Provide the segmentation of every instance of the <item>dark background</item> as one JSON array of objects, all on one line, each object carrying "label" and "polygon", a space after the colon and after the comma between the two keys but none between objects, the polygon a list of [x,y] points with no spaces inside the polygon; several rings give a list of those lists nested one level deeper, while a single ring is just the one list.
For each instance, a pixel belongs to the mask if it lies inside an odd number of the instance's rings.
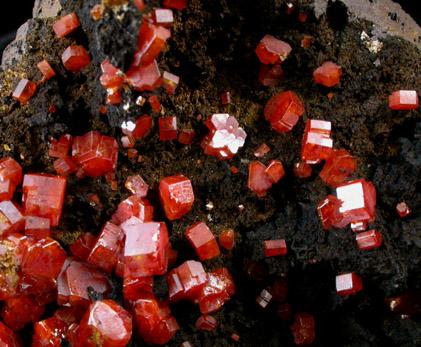
[{"label": "dark background", "polygon": [[[22,1],[8,1],[6,6],[8,8],[3,7],[1,12],[0,19],[0,55],[2,53],[7,44],[15,38],[17,28],[21,25],[28,19],[32,17],[33,0],[24,0]],[[421,11],[419,11],[419,1],[411,0],[396,0],[403,8],[406,12],[410,14],[419,25],[421,25]]]}]

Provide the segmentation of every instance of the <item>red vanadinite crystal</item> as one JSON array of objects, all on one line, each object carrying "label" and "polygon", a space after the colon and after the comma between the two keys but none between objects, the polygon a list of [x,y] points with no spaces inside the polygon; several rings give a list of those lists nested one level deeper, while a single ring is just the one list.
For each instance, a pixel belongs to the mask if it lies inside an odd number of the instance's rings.
[{"label": "red vanadinite crystal", "polygon": [[333,187],[337,187],[347,179],[350,175],[358,167],[354,159],[349,152],[344,149],[336,150],[338,149],[333,149],[331,155],[327,158],[324,166],[322,170],[319,175],[324,182]]},{"label": "red vanadinite crystal", "polygon": [[46,174],[26,174],[24,177],[22,186],[23,190],[23,195],[22,200],[26,215],[28,215],[49,218],[51,226],[57,226],[60,220],[63,205],[67,179],[65,177]]},{"label": "red vanadinite crystal", "polygon": [[159,112],[161,108],[161,104],[157,96],[155,95],[151,95],[148,99],[148,101],[152,108],[153,109],[157,112]]},{"label": "red vanadinite crystal", "polygon": [[258,80],[263,86],[268,87],[272,87],[274,86],[285,77],[281,66],[282,65],[276,64],[272,66],[265,64],[261,64],[260,69],[258,76]]},{"label": "red vanadinite crystal", "polygon": [[112,289],[109,281],[103,271],[93,268],[89,264],[77,261],[70,260],[66,268],[66,263],[63,267],[62,273],[60,275],[57,280],[58,304],[61,305],[68,303],[72,306],[86,309],[92,301],[87,288],[92,287],[93,291],[106,298],[107,298]]},{"label": "red vanadinite crystal", "polygon": [[293,170],[295,175],[298,177],[303,178],[307,178],[311,176],[312,170],[311,166],[308,164],[304,162],[298,162],[300,163],[295,163],[294,166]]},{"label": "red vanadinite crystal", "polygon": [[265,107],[264,111],[265,119],[270,122],[271,125],[274,130],[280,133],[291,131],[298,121],[303,114],[305,110],[303,105],[299,98],[291,91],[288,91],[281,94],[274,95],[268,102]]},{"label": "red vanadinite crystal", "polygon": [[129,300],[136,301],[139,297],[139,293],[142,292],[153,293],[153,284],[154,280],[153,279],[154,276],[132,277],[129,271],[124,271],[123,276],[123,296],[125,300]]},{"label": "red vanadinite crystal", "polygon": [[355,221],[350,224],[350,226],[352,231],[357,232],[365,231],[367,228],[367,221]]},{"label": "red vanadinite crystal", "polygon": [[257,158],[261,158],[262,157],[270,151],[270,147],[263,143],[254,153],[254,154]]},{"label": "red vanadinite crystal", "polygon": [[13,92],[12,97],[21,102],[25,104],[27,104],[29,99],[35,94],[36,88],[36,84],[26,79],[21,79],[16,87]]},{"label": "red vanadinite crystal", "polygon": [[83,346],[88,346],[92,347],[99,346],[109,347],[118,346],[126,346],[131,339],[132,331],[132,316],[127,311],[112,300],[102,300],[91,304],[79,324],[78,335],[78,339]]},{"label": "red vanadinite crystal", "polygon": [[281,162],[276,160],[272,160],[267,166],[265,170],[265,172],[268,178],[271,183],[276,183],[284,176],[285,172],[283,168],[283,166]]},{"label": "red vanadinite crystal", "polygon": [[179,142],[185,145],[188,145],[192,144],[195,136],[195,131],[191,129],[181,129],[179,133],[178,139],[178,143]]},{"label": "red vanadinite crystal", "polygon": [[90,177],[95,177],[103,175],[105,173],[114,171],[117,165],[118,153],[119,148],[116,140],[111,137],[102,135],[98,132],[92,131],[84,135],[73,138],[72,151],[72,155],[73,157],[83,169],[86,175]]},{"label": "red vanadinite crystal", "polygon": [[301,160],[305,161],[308,164],[316,164],[320,163],[323,159],[327,159],[331,154],[333,145],[333,141],[330,137],[331,127],[331,122],[327,121],[313,120],[311,119],[307,121],[306,125],[302,143]]},{"label": "red vanadinite crystal", "polygon": [[121,139],[121,141],[123,148],[133,148],[135,144],[135,142],[133,138],[126,136],[122,136]]},{"label": "red vanadinite crystal", "polygon": [[188,0],[164,0],[163,4],[165,5],[163,6],[168,6],[168,7],[180,10],[182,10],[185,8],[186,8]]},{"label": "red vanadinite crystal", "polygon": [[77,171],[77,165],[73,159],[73,158],[67,156],[64,158],[60,158],[54,161],[53,166],[56,172],[61,175],[68,175],[73,173]]},{"label": "red vanadinite crystal", "polygon": [[249,165],[248,188],[252,190],[260,197],[266,196],[266,191],[271,188],[272,184],[268,177],[266,173],[266,168],[261,162],[255,161]]},{"label": "red vanadinite crystal", "polygon": [[5,182],[10,180],[13,185],[15,186],[19,185],[22,181],[22,168],[13,158],[7,157],[0,159],[0,180],[1,182]]},{"label": "red vanadinite crystal", "polygon": [[90,63],[90,58],[89,54],[84,47],[80,46],[69,46],[63,53],[61,58],[65,68],[69,71],[74,73],[79,72],[84,68]]},{"label": "red vanadinite crystal", "polygon": [[94,246],[96,242],[96,236],[89,232],[87,232],[77,240],[70,246],[70,250],[73,255],[82,260],[86,261]]},{"label": "red vanadinite crystal", "polygon": [[256,303],[261,310],[265,310],[272,301],[273,297],[271,293],[268,290],[264,289],[256,299]]},{"label": "red vanadinite crystal", "polygon": [[231,96],[230,92],[225,92],[221,94],[221,101],[222,105],[227,105],[231,103]]},{"label": "red vanadinite crystal", "polygon": [[301,42],[301,47],[306,48],[310,47],[311,41],[311,37],[308,36],[304,36],[304,37]]},{"label": "red vanadinite crystal", "polygon": [[147,65],[142,65],[138,67],[132,65],[126,74],[127,80],[130,85],[137,91],[152,91],[161,85],[162,81],[160,71],[156,61],[156,59]]},{"label": "red vanadinite crystal", "polygon": [[301,312],[295,314],[294,322],[291,328],[294,338],[294,342],[299,346],[304,345],[308,345],[312,343],[315,337],[314,326],[315,328],[314,320],[313,316],[306,312]]},{"label": "red vanadinite crystal", "polygon": [[331,87],[339,83],[342,72],[342,68],[331,61],[327,61],[321,66],[316,69],[313,73],[315,83],[321,84],[327,87]]},{"label": "red vanadinite crystal", "polygon": [[136,176],[128,176],[125,183],[125,186],[132,194],[137,196],[141,198],[145,198],[147,195],[149,187],[143,179],[138,175],[134,175]]},{"label": "red vanadinite crystal", "polygon": [[345,273],[347,274],[343,274],[336,276],[336,290],[340,296],[344,296],[354,294],[358,292],[362,289],[362,280],[357,274],[353,273]]},{"label": "red vanadinite crystal", "polygon": [[169,297],[170,301],[175,302],[185,298],[194,302],[197,298],[200,292],[207,282],[207,275],[203,268],[202,263],[191,260],[185,262],[177,268],[170,271],[167,275],[167,280],[169,287]]},{"label": "red vanadinite crystal", "polygon": [[138,151],[136,149],[130,148],[132,149],[128,149],[127,153],[127,157],[133,159],[137,157],[138,155]]},{"label": "red vanadinite crystal", "polygon": [[158,344],[162,345],[165,344],[174,336],[178,329],[178,325],[174,317],[170,316],[171,310],[165,303],[161,302],[151,293],[141,293],[136,301],[132,305],[132,312],[134,323],[134,327],[142,338],[148,344]]},{"label": "red vanadinite crystal", "polygon": [[295,9],[295,5],[293,3],[289,2],[286,5],[286,14],[290,15],[293,11]]},{"label": "red vanadinite crystal", "polygon": [[35,240],[29,243],[28,247],[23,254],[22,263],[22,273],[32,276],[37,276],[48,279],[57,278],[62,268],[67,256],[66,252],[63,249],[58,242],[50,238],[44,238],[46,239]]},{"label": "red vanadinite crystal", "polygon": [[25,233],[27,236],[31,236],[37,238],[45,238],[49,236],[50,236],[50,219],[46,218],[39,217],[33,216],[26,216],[25,219]]},{"label": "red vanadinite crystal", "polygon": [[145,9],[145,5],[144,0],[134,0],[134,2],[137,8],[141,11]]},{"label": "red vanadinite crystal", "polygon": [[125,269],[132,278],[154,275],[161,275],[167,272],[168,258],[168,244],[169,246],[168,232],[165,223],[149,222],[142,222],[134,216],[120,226],[126,235],[124,255],[125,265]]},{"label": "red vanadinite crystal", "polygon": [[186,231],[185,235],[194,248],[201,261],[211,259],[219,255],[220,251],[218,245],[214,236],[210,230],[205,223],[201,222],[197,222]]},{"label": "red vanadinite crystal", "polygon": [[156,24],[161,25],[165,27],[169,27],[173,24],[174,20],[173,16],[173,12],[171,9],[165,8],[154,8],[152,14],[152,18],[153,20]]},{"label": "red vanadinite crystal", "polygon": [[277,240],[269,240],[264,242],[265,254],[266,257],[271,257],[276,256],[283,255],[287,254],[287,248],[286,243],[284,239],[281,239]]},{"label": "red vanadinite crystal", "polygon": [[304,23],[305,22],[306,22],[308,15],[306,13],[300,12],[299,15],[299,20]]},{"label": "red vanadinite crystal", "polygon": [[138,49],[134,55],[133,67],[145,66],[153,63],[158,56],[162,50],[164,46],[166,41],[171,37],[170,31],[162,26],[154,24],[148,21],[144,21],[139,30],[139,36]]},{"label": "red vanadinite crystal", "polygon": [[165,89],[166,87],[166,90],[167,94],[171,95],[174,94],[175,91],[179,83],[179,76],[173,74],[166,71],[164,71],[162,77],[162,84]]},{"label": "red vanadinite crystal", "polygon": [[417,91],[413,90],[400,90],[392,93],[389,97],[389,105],[390,109],[395,110],[406,110],[415,109],[419,107],[419,103]]},{"label": "red vanadinite crystal", "polygon": [[33,323],[37,322],[44,313],[45,309],[44,306],[39,305],[32,296],[18,296],[9,299],[5,301],[5,305],[1,309],[1,317],[4,323],[14,331],[17,331],[23,329],[26,323],[32,322]]},{"label": "red vanadinite crystal", "polygon": [[113,224],[119,225],[132,217],[135,217],[142,222],[148,222],[152,221],[153,217],[153,207],[148,200],[139,197],[134,195],[122,201],[119,205],[117,209],[112,216],[111,220]]},{"label": "red vanadinite crystal", "polygon": [[293,308],[291,304],[287,303],[284,303],[280,304],[277,311],[277,315],[280,319],[289,321],[290,320],[292,316],[292,312]]},{"label": "red vanadinite crystal", "polygon": [[44,77],[46,80],[50,79],[56,75],[55,71],[54,71],[50,65],[47,60],[43,59],[42,61],[37,64],[37,66],[42,73]]},{"label": "red vanadinite crystal", "polygon": [[218,324],[214,317],[206,314],[199,317],[195,324],[196,328],[202,331],[211,331],[216,328]]},{"label": "red vanadinite crystal", "polygon": [[274,282],[268,289],[268,291],[272,294],[273,298],[274,301],[281,302],[285,301],[288,291],[287,282],[282,279],[278,279],[274,281]]},{"label": "red vanadinite crystal", "polygon": [[22,341],[20,339],[17,334],[16,334],[8,327],[3,323],[0,320],[0,344],[7,347],[23,347],[24,345]]},{"label": "red vanadinite crystal", "polygon": [[409,207],[406,203],[407,202],[400,202],[402,203],[398,203],[396,207],[396,211],[399,215],[400,217],[404,217],[408,216],[411,212],[411,211]]},{"label": "red vanadinite crystal", "polygon": [[366,250],[374,248],[381,246],[382,241],[382,237],[380,233],[376,230],[370,230],[368,231],[359,233],[356,235],[356,239],[358,247],[361,250]]},{"label": "red vanadinite crystal", "polygon": [[16,203],[8,200],[0,202],[0,235],[6,236],[8,234],[12,233],[21,232],[24,228],[25,222],[25,218],[23,209]]},{"label": "red vanadinite crystal", "polygon": [[51,157],[60,158],[64,158],[67,156],[72,143],[72,136],[69,134],[64,134],[60,136],[59,141],[52,139],[50,144],[49,151],[49,156]]},{"label": "red vanadinite crystal", "polygon": [[265,35],[258,45],[255,51],[260,61],[265,64],[269,64],[282,63],[287,57],[290,53],[292,49],[290,45],[283,41],[279,40],[274,37],[270,35]]},{"label": "red vanadinite crystal", "polygon": [[101,85],[105,88],[113,88],[120,87],[124,82],[124,78],[122,73],[120,69],[118,69],[112,65],[108,59],[105,59],[101,64],[101,69],[103,74],[101,75],[100,80]]},{"label": "red vanadinite crystal", "polygon": [[122,245],[124,235],[120,228],[111,222],[107,222],[102,229],[100,234],[97,239],[88,258],[87,257],[87,262],[94,266],[102,269],[109,273],[114,269],[117,263],[117,258],[119,249]]},{"label": "red vanadinite crystal", "polygon": [[57,36],[57,37],[61,38],[67,35],[73,31],[78,27],[80,26],[80,24],[77,16],[74,12],[63,17],[54,23],[53,28],[54,31]]},{"label": "red vanadinite crystal", "polygon": [[9,179],[8,181],[2,182],[0,180],[0,201],[9,200],[11,200],[13,197],[14,192],[16,188]]},{"label": "red vanadinite crystal", "polygon": [[240,336],[238,334],[232,333],[230,337],[231,337],[231,339],[237,342],[240,340]]},{"label": "red vanadinite crystal", "polygon": [[131,121],[127,121],[123,122],[121,126],[122,130],[123,133],[131,138],[135,139],[144,137],[147,133],[152,125],[152,118],[148,115],[145,114],[138,118],[135,123]]},{"label": "red vanadinite crystal", "polygon": [[243,147],[247,135],[244,130],[240,127],[238,122],[233,116],[229,116],[229,114],[214,114],[205,122],[210,131],[208,135],[204,137],[200,145],[204,150],[205,154],[218,157],[221,160],[230,159]]},{"label": "red vanadinite crystal", "polygon": [[116,105],[120,104],[121,100],[121,94],[122,96],[121,90],[117,87],[113,87],[115,88],[108,88],[106,89],[107,93],[106,104],[109,105]]},{"label": "red vanadinite crystal", "polygon": [[176,140],[177,138],[177,118],[175,117],[159,117],[159,136],[161,141],[172,140]]},{"label": "red vanadinite crystal", "polygon": [[232,277],[226,268],[221,268],[207,274],[207,281],[205,286],[201,290],[197,298],[200,310],[202,314],[206,314],[210,313],[215,312],[221,308],[230,298],[230,296],[236,294],[236,288]]},{"label": "red vanadinite crystal", "polygon": [[168,177],[162,179],[159,186],[159,194],[161,203],[166,215],[169,220],[175,220],[180,218],[190,211],[194,201],[194,194],[191,182],[188,178],[180,174]]},{"label": "red vanadinite crystal", "polygon": [[230,229],[226,229],[228,230],[224,230],[219,236],[219,243],[221,246],[222,247],[228,250],[232,250],[234,245],[234,239],[235,235],[234,230]]}]

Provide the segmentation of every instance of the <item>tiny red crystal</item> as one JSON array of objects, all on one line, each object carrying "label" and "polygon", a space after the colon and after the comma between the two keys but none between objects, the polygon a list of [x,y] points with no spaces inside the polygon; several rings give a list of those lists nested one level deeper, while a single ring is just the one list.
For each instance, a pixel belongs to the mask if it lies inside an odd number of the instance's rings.
[{"label": "tiny red crystal", "polygon": [[172,140],[178,139],[177,138],[177,118],[175,117],[159,117],[159,136],[161,141]]},{"label": "tiny red crystal", "polygon": [[324,121],[309,119],[306,124],[305,131],[302,143],[301,160],[305,161],[308,164],[316,164],[320,163],[323,159],[327,159],[331,154],[333,145],[333,141],[330,137],[331,127],[331,122],[327,121]]},{"label": "tiny red crystal", "polygon": [[314,320],[313,316],[309,313],[305,312],[299,312],[301,313],[296,313],[294,318],[294,322],[291,328],[294,338],[295,344],[300,346],[304,345],[308,345],[312,343],[315,337],[315,333],[314,329],[315,327]]},{"label": "tiny red crystal", "polygon": [[43,59],[42,61],[37,64],[37,66],[42,73],[45,79],[50,79],[56,75],[55,71],[54,71],[50,65],[47,60]]},{"label": "tiny red crystal", "polygon": [[152,125],[152,118],[148,115],[145,114],[140,117],[134,122],[130,121],[126,121],[122,123],[121,127],[123,133],[133,139],[141,138],[145,136],[151,127]]},{"label": "tiny red crystal", "polygon": [[294,164],[294,169],[293,167],[294,174],[298,177],[303,178],[307,178],[311,176],[312,170],[311,166],[308,164],[304,162],[299,162]]},{"label": "tiny red crystal", "polygon": [[353,273],[345,273],[347,274],[343,274],[336,276],[336,290],[340,296],[344,296],[354,294],[362,290],[362,280],[357,274]]},{"label": "tiny red crystal", "polygon": [[145,198],[147,195],[149,187],[140,175],[135,175],[133,176],[128,176],[125,183],[125,187],[133,194],[141,198]]},{"label": "tiny red crystal", "polygon": [[13,92],[12,96],[17,100],[25,104],[27,104],[29,99],[35,94],[36,88],[36,84],[26,79],[21,79],[16,87]]},{"label": "tiny red crystal", "polygon": [[202,331],[210,331],[214,330],[217,326],[218,324],[214,317],[206,314],[198,318],[198,319],[195,324],[196,328]]},{"label": "tiny red crystal", "polygon": [[53,26],[53,29],[57,37],[61,38],[67,35],[73,31],[78,27],[80,26],[80,24],[77,16],[74,12],[63,17],[55,22]]},{"label": "tiny red crystal", "polygon": [[194,201],[194,194],[191,182],[188,178],[180,174],[168,177],[162,179],[159,186],[159,192],[160,200],[166,215],[169,220],[177,220],[190,211]]},{"label": "tiny red crystal", "polygon": [[182,10],[185,8],[186,8],[188,0],[164,0],[163,4],[168,7],[180,10]]},{"label": "tiny red crystal", "polygon": [[231,96],[230,92],[225,92],[221,94],[221,101],[222,105],[227,105],[231,103]]},{"label": "tiny red crystal", "polygon": [[381,246],[382,241],[382,237],[380,233],[376,230],[370,230],[368,231],[359,233],[356,235],[356,239],[358,247],[361,250],[366,250],[374,248]]},{"label": "tiny red crystal", "polygon": [[400,90],[392,93],[389,97],[389,105],[390,109],[395,110],[406,110],[415,109],[419,107],[419,103],[417,91],[413,90]]},{"label": "tiny red crystal", "polygon": [[230,229],[226,229],[228,230],[224,230],[219,236],[219,243],[221,246],[222,247],[228,250],[232,250],[234,245],[234,239],[235,235],[234,230]]},{"label": "tiny red crystal", "polygon": [[254,154],[257,158],[261,158],[262,157],[270,151],[270,147],[263,143],[254,153]]},{"label": "tiny red crystal", "polygon": [[161,108],[161,104],[157,96],[155,95],[151,95],[148,100],[149,103],[153,109],[157,112],[159,112]]},{"label": "tiny red crystal", "polygon": [[69,46],[63,53],[61,58],[65,68],[69,71],[74,73],[79,72],[84,68],[90,63],[90,58],[89,54],[85,48],[81,46]]},{"label": "tiny red crystal", "polygon": [[342,72],[342,68],[331,61],[327,61],[321,66],[316,69],[313,73],[315,83],[321,84],[327,87],[331,87],[339,83]]},{"label": "tiny red crystal", "polygon": [[96,242],[96,236],[89,232],[87,232],[77,240],[70,246],[70,250],[72,254],[73,255],[82,260],[86,261],[94,246]]},{"label": "tiny red crystal", "polygon": [[408,216],[411,212],[411,211],[409,207],[406,203],[407,202],[400,202],[402,203],[398,203],[396,207],[396,211],[399,215],[400,217],[404,217]]},{"label": "tiny red crystal", "polygon": [[286,243],[284,239],[280,239],[278,240],[269,240],[264,242],[265,252],[265,256],[268,257],[283,255],[287,254],[287,248]]},{"label": "tiny red crystal", "polygon": [[205,223],[201,222],[197,222],[187,230],[185,234],[187,238],[194,248],[201,261],[211,259],[219,255],[220,251],[218,245],[214,236],[210,230]]},{"label": "tiny red crystal", "polygon": [[280,81],[284,78],[284,73],[282,68],[280,64],[276,64],[272,66],[267,64],[261,64],[258,76],[258,80],[263,86],[268,87],[272,87],[274,86]]},{"label": "tiny red crystal", "polygon": [[183,143],[181,144],[187,145],[192,144],[195,136],[195,131],[191,129],[181,129],[179,133],[178,140],[178,142]]}]

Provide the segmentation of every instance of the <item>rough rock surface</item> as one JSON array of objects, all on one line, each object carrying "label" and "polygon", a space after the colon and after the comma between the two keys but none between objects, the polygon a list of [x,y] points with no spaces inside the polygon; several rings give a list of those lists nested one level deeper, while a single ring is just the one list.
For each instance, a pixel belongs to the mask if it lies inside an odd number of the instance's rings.
[{"label": "rough rock surface", "polygon": [[[21,163],[25,172],[53,172],[53,159],[48,157],[48,140],[67,132],[75,136],[94,130],[119,139],[121,121],[138,118],[144,112],[153,116],[154,126],[146,137],[135,144],[143,159],[141,163],[131,160],[121,145],[117,172],[118,190],[113,192],[103,178],[81,180],[70,176],[60,230],[54,232],[65,248],[84,232],[98,233],[121,201],[130,194],[123,186],[127,176],[139,173],[150,186],[149,198],[155,209],[155,220],[166,220],[158,199],[158,183],[164,177],[180,173],[191,179],[196,197],[192,210],[180,220],[167,223],[173,248],[179,251],[178,264],[197,257],[183,234],[196,221],[205,221],[216,236],[228,227],[236,230],[236,247],[203,264],[209,270],[226,265],[237,283],[237,294],[214,316],[220,324],[213,333],[200,333],[193,326],[200,314],[198,308],[184,301],[171,307],[181,329],[168,345],[178,346],[187,339],[195,346],[236,345],[229,337],[234,332],[239,334],[242,346],[265,346],[294,345],[288,323],[277,319],[274,310],[259,313],[254,301],[262,289],[284,273],[289,286],[288,302],[298,311],[308,311],[315,317],[316,326],[315,347],[333,343],[337,346],[421,345],[421,331],[418,317],[404,320],[389,311],[383,301],[384,296],[396,295],[409,288],[421,289],[421,205],[421,130],[420,111],[391,111],[388,107],[388,94],[397,89],[421,89],[421,53],[415,46],[395,36],[382,36],[383,47],[376,52],[369,49],[360,32],[375,36],[372,23],[361,19],[348,20],[349,14],[345,5],[329,1],[326,13],[315,17],[313,0],[298,1],[294,12],[288,16],[285,12],[285,0],[253,1],[249,0],[217,1],[190,0],[186,10],[175,12],[175,24],[171,27],[172,36],[159,60],[160,68],[181,76],[181,83],[172,97],[159,90],[162,109],[159,115],[146,105],[142,109],[135,104],[138,92],[124,91],[121,105],[107,107],[107,116],[98,112],[105,99],[105,90],[99,85],[100,63],[106,58],[123,70],[127,70],[136,46],[141,14],[132,3],[115,11],[109,10],[95,23],[88,12],[99,1],[89,0],[38,1],[33,18],[21,30],[21,36],[5,55],[1,71],[0,120],[1,156],[12,156]],[[359,164],[351,179],[363,177],[373,182],[377,190],[378,206],[374,226],[383,234],[383,246],[363,253],[356,247],[355,235],[349,228],[325,231],[317,217],[316,206],[331,190],[318,176],[321,166],[316,166],[310,179],[294,177],[293,164],[298,161],[305,121],[310,118],[332,121],[335,148],[346,148]],[[244,148],[231,161],[222,161],[204,154],[198,143],[208,131],[204,122],[211,114],[225,112],[235,116],[248,135]],[[266,33],[288,42],[294,50],[282,65],[286,77],[275,87],[267,89],[257,83],[259,63],[253,50]],[[270,96],[287,90],[295,91],[303,102],[306,112],[290,133],[276,134],[264,120],[263,109]],[[272,149],[262,160],[266,164],[273,159],[281,160],[287,173],[261,200],[247,186],[248,163],[255,159],[253,153],[264,142]],[[41,85],[27,107],[10,97],[21,76],[37,81],[42,77],[35,64],[46,57],[56,72],[56,77]],[[198,132],[192,146],[158,140],[157,116],[178,116],[180,127],[192,127]],[[77,43],[86,46],[93,61],[82,73],[72,74],[64,69],[60,57],[66,46]],[[333,60],[344,68],[340,84],[331,89],[313,83],[312,71],[326,60]],[[338,273],[354,271],[363,278],[363,290],[353,297],[338,297],[333,280]],[[55,19],[75,11],[83,26],[67,37],[59,40],[50,28]],[[263,239],[286,239],[289,253],[284,257],[264,258]],[[243,272],[243,264],[247,259],[264,264],[268,274],[264,281],[250,281]],[[405,199],[413,213],[403,220],[395,213],[395,205]],[[88,195],[97,193],[105,209],[90,206]],[[232,102],[228,107],[220,104],[220,92],[231,91]],[[165,278],[156,278],[157,295],[166,295]],[[306,50],[299,45],[305,34],[311,36],[311,46]],[[121,302],[121,282],[115,278],[115,299]],[[160,5],[161,1],[147,1],[147,12]],[[298,20],[299,10],[309,14],[305,24]],[[58,110],[53,115],[47,111],[50,103]],[[231,164],[240,169],[238,174],[230,173]],[[144,346],[138,339],[133,339],[132,346]],[[210,201],[215,206],[210,211],[206,206]]]}]

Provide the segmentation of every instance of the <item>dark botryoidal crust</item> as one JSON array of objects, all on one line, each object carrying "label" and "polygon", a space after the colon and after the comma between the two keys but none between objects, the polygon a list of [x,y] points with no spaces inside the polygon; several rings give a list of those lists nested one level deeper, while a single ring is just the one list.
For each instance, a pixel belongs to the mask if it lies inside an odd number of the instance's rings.
[{"label": "dark botryoidal crust", "polygon": [[[46,57],[58,76],[42,85],[26,108],[8,96],[19,78],[9,69],[0,74],[2,80],[0,137],[12,150],[1,149],[1,156],[13,156],[21,163],[25,172],[53,172],[52,159],[47,156],[49,139],[66,132],[79,136],[92,129],[119,139],[121,122],[150,111],[155,123],[148,136],[135,145],[144,160],[140,163],[129,160],[121,147],[116,175],[120,190],[113,192],[103,178],[77,180],[73,175],[69,180],[62,225],[64,245],[70,245],[83,230],[98,233],[120,201],[130,194],[123,188],[127,175],[139,173],[150,186],[150,200],[154,207],[156,220],[165,220],[157,194],[159,179],[181,172],[192,180],[196,198],[192,211],[182,219],[168,224],[174,249],[179,251],[179,262],[197,257],[183,235],[186,229],[196,221],[205,221],[216,235],[228,228],[234,229],[238,236],[234,250],[204,264],[207,270],[226,265],[234,277],[239,292],[214,316],[220,324],[215,332],[203,334],[193,327],[200,314],[198,308],[187,302],[181,302],[171,307],[181,329],[168,345],[178,346],[187,339],[195,346],[235,345],[229,338],[232,332],[239,334],[241,346],[263,346],[294,345],[288,324],[275,318],[275,312],[260,313],[255,307],[254,298],[277,276],[286,273],[289,286],[288,300],[296,311],[308,311],[314,315],[316,324],[315,346],[324,346],[333,341],[338,345],[421,345],[421,333],[416,319],[401,320],[399,315],[390,313],[383,302],[383,295],[397,295],[406,289],[420,287],[421,230],[419,197],[421,170],[421,132],[420,111],[391,112],[387,104],[388,95],[396,89],[417,89],[421,84],[419,50],[395,37],[387,37],[379,54],[370,53],[359,38],[363,30],[370,34],[371,24],[365,21],[346,23],[334,31],[330,25],[336,13],[316,19],[311,11],[310,1],[300,1],[290,16],[285,15],[285,1],[210,1],[190,0],[187,9],[175,12],[172,36],[159,60],[160,67],[180,76],[182,81],[174,96],[160,95],[164,115],[178,116],[179,127],[193,127],[197,132],[195,143],[187,148],[175,142],[159,142],[157,127],[157,113],[135,105],[136,91],[124,92],[121,105],[109,107],[106,116],[99,114],[99,107],[104,104],[105,90],[99,85],[100,63],[106,58],[123,70],[128,68],[137,43],[137,31],[141,21],[140,12],[130,3],[126,11],[107,11],[100,21],[94,22],[88,12],[97,0],[62,0],[63,14],[75,11],[83,26],[68,37],[57,40],[51,29],[52,19],[34,19],[29,22],[28,47],[21,66],[14,67],[36,81],[41,77],[35,63]],[[348,229],[324,231],[317,215],[315,206],[332,190],[317,177],[320,167],[315,167],[310,179],[299,179],[292,174],[293,164],[298,161],[305,120],[310,118],[330,120],[333,126],[332,135],[336,148],[346,148],[358,162],[358,169],[350,178],[363,177],[373,182],[377,190],[378,203],[375,226],[383,235],[383,245],[375,250],[362,252],[357,249],[352,231]],[[197,142],[208,132],[203,121],[212,114],[224,112],[235,115],[248,135],[245,147],[228,163],[205,155]],[[291,43],[293,53],[284,63],[285,79],[274,88],[266,89],[257,83],[259,64],[253,49],[266,33]],[[306,112],[293,131],[281,135],[272,131],[263,118],[263,108],[271,95],[291,89],[303,100]],[[287,175],[260,200],[246,187],[248,162],[254,160],[253,152],[264,142],[272,149],[263,159],[266,164],[272,159],[282,160]],[[89,50],[93,62],[80,75],[65,71],[60,61],[61,52],[71,43],[83,44]],[[326,60],[333,60],[342,66],[344,72],[339,86],[329,89],[313,84],[312,71]],[[334,290],[334,278],[339,272],[356,271],[363,279],[364,291],[353,297],[339,297]],[[250,282],[242,272],[244,259],[264,262],[271,277],[262,282]],[[288,247],[288,256],[264,259],[262,239],[286,238]],[[404,199],[412,209],[412,215],[402,220],[395,211],[395,205]],[[89,204],[88,195],[97,193],[104,207],[102,212]],[[232,105],[223,107],[220,103],[220,92],[231,91]],[[156,279],[157,294],[163,294],[166,289],[165,277]],[[300,48],[304,34],[313,37],[310,49]],[[306,24],[297,20],[299,9],[309,12]],[[147,1],[147,10],[160,5],[161,1]],[[48,114],[48,104],[55,104],[56,114]],[[240,169],[237,175],[230,173],[231,164]],[[205,206],[210,200],[215,206],[210,212]],[[116,299],[122,287],[116,283]],[[137,339],[131,346],[145,345]],[[326,96],[331,90],[334,95],[332,100]]]}]

